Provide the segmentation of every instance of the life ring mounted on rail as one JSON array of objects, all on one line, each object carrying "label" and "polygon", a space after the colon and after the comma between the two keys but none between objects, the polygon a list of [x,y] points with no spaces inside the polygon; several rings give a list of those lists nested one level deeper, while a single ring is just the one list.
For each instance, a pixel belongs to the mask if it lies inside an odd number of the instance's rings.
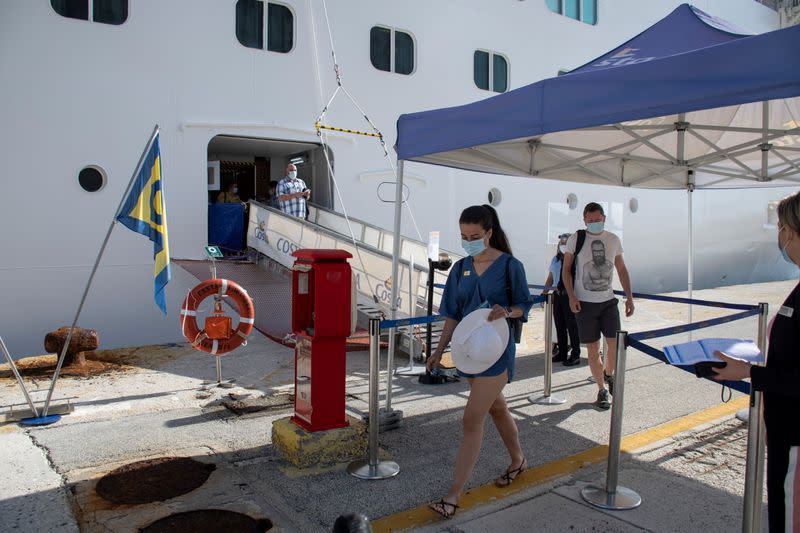
[{"label": "life ring mounted on rail", "polygon": [[[220,356],[230,352],[245,342],[253,327],[255,313],[253,303],[247,292],[239,285],[231,280],[221,279],[211,279],[202,282],[189,292],[181,307],[181,315],[182,333],[194,348],[215,355]],[[236,303],[240,317],[238,327],[233,331],[230,326],[230,317],[224,315],[221,308],[221,299],[227,295]],[[207,317],[204,330],[199,328],[197,322],[197,310],[200,304],[208,297],[215,297],[215,313],[211,316]]]}]

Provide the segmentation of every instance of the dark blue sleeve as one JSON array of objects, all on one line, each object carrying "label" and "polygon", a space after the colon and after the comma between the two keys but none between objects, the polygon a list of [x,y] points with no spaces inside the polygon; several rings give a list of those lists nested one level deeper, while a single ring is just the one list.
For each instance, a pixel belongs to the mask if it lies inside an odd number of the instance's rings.
[{"label": "dark blue sleeve", "polygon": [[523,322],[527,322],[527,315],[532,306],[532,300],[525,273],[523,264],[518,259],[511,257],[509,260],[509,273],[511,284],[512,306],[517,306],[522,309],[523,313],[521,318]]},{"label": "dark blue sleeve", "polygon": [[458,280],[463,268],[463,259],[458,261],[451,267],[442,296],[439,308],[439,314],[452,319],[459,321],[463,318],[463,313],[460,307],[458,299]]}]

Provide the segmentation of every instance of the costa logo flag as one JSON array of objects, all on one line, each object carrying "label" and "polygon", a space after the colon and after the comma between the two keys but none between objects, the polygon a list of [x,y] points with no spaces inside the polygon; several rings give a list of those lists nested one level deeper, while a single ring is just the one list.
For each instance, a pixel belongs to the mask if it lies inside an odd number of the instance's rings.
[{"label": "costa logo flag", "polygon": [[161,170],[159,137],[156,133],[152,144],[133,183],[129,194],[117,215],[116,219],[130,229],[147,237],[154,243],[154,298],[156,304],[166,316],[165,287],[171,277],[165,200]]}]

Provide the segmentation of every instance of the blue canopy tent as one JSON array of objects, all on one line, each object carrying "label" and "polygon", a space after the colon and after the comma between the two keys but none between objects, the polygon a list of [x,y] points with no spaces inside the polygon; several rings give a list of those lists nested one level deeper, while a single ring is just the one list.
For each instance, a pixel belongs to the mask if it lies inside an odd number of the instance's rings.
[{"label": "blue canopy tent", "polygon": [[[692,191],[698,188],[733,188],[795,185],[800,182],[800,53],[800,26],[752,36],[685,3],[654,25],[627,42],[563,76],[547,79],[472,104],[403,115],[398,119],[396,145],[399,173],[395,219],[394,279],[399,251],[404,161],[414,161],[488,173],[609,185],[687,190],[689,206],[689,244],[688,287],[690,299],[692,288]],[[746,503],[744,530],[752,530],[757,520],[752,510],[761,497],[748,460],[748,483]],[[757,408],[751,408],[751,435],[762,434]],[[763,437],[755,447],[763,459]]]},{"label": "blue canopy tent", "polygon": [[[563,76],[551,78],[467,105],[402,115],[398,118],[396,147],[401,181],[404,161],[421,162],[483,172],[608,185],[688,190],[689,209],[689,242],[688,289],[690,298],[693,284],[692,265],[691,192],[698,188],[726,188],[784,186],[800,183],[800,54],[800,26],[752,36],[685,3],[661,20],[629,41]],[[397,203],[395,214],[395,241],[399,238],[401,213]]]},{"label": "blue canopy tent", "polygon": [[[397,160],[423,162],[485,172],[594,183],[661,188],[686,188],[686,170],[702,171],[706,178],[695,182],[694,187],[738,187],[784,179],[798,182],[797,143],[790,136],[800,134],[800,55],[794,53],[800,44],[800,27],[792,27],[755,36],[733,33],[731,27],[684,3],[658,23],[622,45],[566,75],[545,80],[468,105],[402,115],[397,121]],[[740,163],[756,154],[757,168],[744,168]],[[762,153],[775,164],[762,165]]]}]

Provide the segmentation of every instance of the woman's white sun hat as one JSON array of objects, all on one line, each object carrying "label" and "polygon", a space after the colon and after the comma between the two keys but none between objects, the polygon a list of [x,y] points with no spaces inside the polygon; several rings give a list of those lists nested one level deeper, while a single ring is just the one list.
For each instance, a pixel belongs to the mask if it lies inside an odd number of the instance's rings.
[{"label": "woman's white sun hat", "polygon": [[462,319],[455,329],[451,341],[451,353],[453,361],[459,371],[469,374],[478,374],[490,368],[500,357],[506,349],[509,339],[509,327],[506,319],[487,320],[492,309],[482,308],[472,312]]}]

